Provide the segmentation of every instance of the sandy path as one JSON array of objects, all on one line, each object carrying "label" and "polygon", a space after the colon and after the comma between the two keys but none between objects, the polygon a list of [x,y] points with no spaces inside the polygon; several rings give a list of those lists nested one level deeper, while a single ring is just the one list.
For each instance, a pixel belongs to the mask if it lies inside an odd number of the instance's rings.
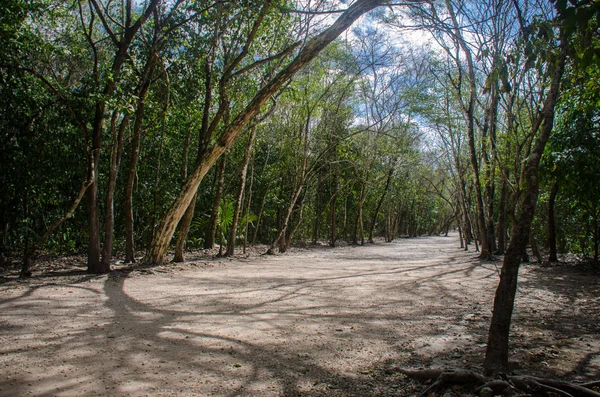
[{"label": "sandy path", "polygon": [[[25,283],[7,282],[0,286],[0,396],[232,396],[409,395],[409,390],[398,376],[397,382],[382,381],[373,370],[393,365],[457,364],[477,367],[481,359],[497,275],[495,264],[480,264],[471,254],[457,249],[456,237],[434,237],[398,240],[393,243],[331,249],[299,250],[280,256],[216,261],[198,258],[178,271],[151,274],[117,272],[109,276],[50,277]],[[569,351],[584,349],[556,371],[568,372],[590,354],[587,372],[600,369],[598,338],[598,311],[592,325],[581,328],[581,339]],[[556,314],[556,301],[545,292],[540,298],[551,300],[542,309],[536,299],[541,287],[523,271],[521,315],[550,317]],[[522,326],[517,323],[515,333],[529,341],[531,327],[524,322]],[[582,295],[597,310],[593,295],[598,279]]]}]

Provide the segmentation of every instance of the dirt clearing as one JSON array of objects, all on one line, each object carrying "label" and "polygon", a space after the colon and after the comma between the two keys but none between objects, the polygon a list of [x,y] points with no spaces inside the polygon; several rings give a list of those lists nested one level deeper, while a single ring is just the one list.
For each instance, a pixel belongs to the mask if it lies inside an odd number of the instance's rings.
[{"label": "dirt clearing", "polygon": [[[0,396],[409,396],[423,389],[395,372],[394,367],[450,366],[479,370],[483,356],[500,262],[480,263],[472,253],[459,250],[456,236],[407,239],[359,247],[296,249],[284,255],[226,259],[192,256],[186,264],[148,270],[116,271],[107,276],[88,276],[78,271],[49,273],[21,283],[10,274],[3,275],[0,293]],[[512,332],[511,358],[516,372],[575,380],[600,379],[600,278],[565,265],[548,268],[523,265]],[[460,390],[451,390],[449,395],[462,395]]]}]

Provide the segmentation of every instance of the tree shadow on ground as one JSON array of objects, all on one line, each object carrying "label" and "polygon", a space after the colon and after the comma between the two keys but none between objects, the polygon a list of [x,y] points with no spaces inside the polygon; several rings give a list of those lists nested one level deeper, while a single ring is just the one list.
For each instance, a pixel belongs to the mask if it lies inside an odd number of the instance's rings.
[{"label": "tree shadow on ground", "polygon": [[[289,396],[363,396],[411,394],[417,387],[389,368],[401,366],[456,366],[478,369],[482,360],[497,272],[493,264],[481,263],[462,252],[431,263],[397,263],[371,254],[353,260],[354,266],[340,267],[339,274],[321,271],[318,276],[307,276],[314,259],[285,270],[278,267],[290,258],[280,258],[276,265],[262,261],[257,264],[232,262],[220,268],[213,267],[196,272],[144,275],[122,271],[92,279],[23,286],[24,291],[1,302],[3,324],[11,325],[0,331],[0,338],[13,338],[13,342],[1,352],[21,362],[37,361],[36,366],[16,374],[4,363],[5,380],[0,380],[0,395],[27,395],[31,383],[46,394],[90,395],[199,395],[240,396],[266,395]],[[569,312],[561,308],[579,304],[568,292],[581,281],[564,276],[559,282],[527,268],[521,282],[516,313],[511,357],[524,359],[518,370],[559,377],[594,376],[592,369],[599,356],[594,344],[587,350],[573,351],[580,344],[555,346],[564,329],[550,320],[569,321]],[[534,359],[551,348],[562,354],[565,346],[570,357],[569,367],[545,366]],[[560,297],[561,307],[536,294],[550,292]],[[598,338],[600,332],[596,327],[576,336]],[[32,324],[17,321],[21,316],[37,320]],[[598,311],[588,315],[589,320],[599,322]],[[241,266],[249,266],[248,274],[236,271]],[[58,322],[44,321],[49,316],[58,316]],[[69,291],[78,296],[78,304],[73,303]],[[534,307],[540,316],[532,317]]]}]

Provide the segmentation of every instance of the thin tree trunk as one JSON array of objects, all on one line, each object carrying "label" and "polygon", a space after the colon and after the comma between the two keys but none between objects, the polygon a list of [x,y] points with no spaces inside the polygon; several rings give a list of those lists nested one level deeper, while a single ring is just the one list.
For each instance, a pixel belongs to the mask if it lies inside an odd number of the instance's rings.
[{"label": "thin tree trunk", "polygon": [[279,246],[280,252],[284,252],[286,245],[286,236],[287,228],[294,210],[297,202],[304,187],[304,179],[303,177],[299,184],[296,188],[290,200],[290,204],[283,219],[283,223],[277,236],[271,245],[267,252],[273,255],[275,247]]},{"label": "thin tree trunk", "polygon": [[[267,252],[269,255],[274,253],[275,246],[279,245],[279,251],[282,253],[286,251],[288,244],[286,235],[288,226],[295,208],[306,182],[307,176],[309,150],[308,143],[309,145],[308,136],[311,117],[311,112],[309,111],[307,115],[302,133],[303,144],[299,180],[297,180],[298,175],[294,175],[294,180],[291,199],[279,232],[276,238],[271,245]],[[296,170],[299,168],[296,165]]]},{"label": "thin tree trunk", "polygon": [[177,263],[181,263],[185,261],[184,254],[185,248],[185,244],[193,219],[197,197],[197,193],[192,200],[185,213],[179,225],[179,233],[178,237],[176,241],[174,259],[173,261]]},{"label": "thin tree trunk", "polygon": [[107,183],[105,202],[106,207],[105,211],[104,225],[105,231],[101,262],[103,267],[110,269],[110,265],[112,257],[112,252],[114,232],[114,196],[118,172],[120,167],[123,141],[125,130],[128,128],[131,117],[128,113],[124,116],[117,131],[116,126],[116,121],[117,111],[113,112],[113,120],[111,128],[113,132],[113,147],[111,153],[111,160],[109,176]]},{"label": "thin tree trunk", "polygon": [[[220,257],[224,255],[223,249],[225,238],[224,231],[223,222],[218,222],[219,236],[219,251],[217,256]],[[223,200],[223,208],[227,208],[227,200],[225,197]]]},{"label": "thin tree trunk", "polygon": [[[23,254],[23,258],[20,273],[20,278],[27,278],[31,277],[30,265],[30,261],[31,255],[29,254],[30,250],[29,243],[29,237],[30,231],[25,228],[24,237]],[[24,189],[23,200],[23,205],[24,209],[23,214],[25,219],[29,219],[29,190],[27,187]]]},{"label": "thin tree trunk", "polygon": [[248,196],[245,213],[246,214],[245,219],[244,237],[243,244],[243,254],[247,254],[246,253],[248,238],[249,220],[251,211],[251,207],[253,191],[254,167],[254,160],[251,160],[250,167],[250,183],[248,191]]},{"label": "thin tree trunk", "polygon": [[597,262],[599,261],[599,257],[600,235],[600,226],[598,220],[599,215],[598,212],[598,208],[597,203],[593,203],[592,208],[592,217],[593,239],[594,261]]},{"label": "thin tree trunk", "polygon": [[[487,201],[486,206],[486,240],[488,245],[487,250],[490,254],[496,250],[496,243],[494,221],[494,200],[496,186],[495,182],[496,174],[496,140],[498,105],[499,91],[498,82],[498,78],[492,78],[493,82],[491,85],[491,102],[490,107],[486,113],[486,121],[487,127],[484,127],[483,140],[486,143],[486,130],[489,131],[489,144],[492,154],[492,160],[490,163],[487,147],[482,145],[483,158],[486,172],[485,179],[486,179],[485,188],[486,197]],[[494,58],[492,67],[496,69],[496,58]]]},{"label": "thin tree trunk", "polygon": [[555,204],[557,195],[559,190],[559,186],[558,181],[555,181],[552,186],[549,197],[547,217],[548,223],[548,233],[547,242],[549,251],[549,255],[548,262],[558,262],[557,253],[556,233],[555,216]]},{"label": "thin tree trunk", "polygon": [[141,116],[138,117],[138,113],[142,114],[143,110],[139,111],[140,107],[144,108],[144,102],[140,97],[140,103],[138,103],[138,109],[136,112],[136,119],[134,125],[133,139],[131,145],[131,155],[129,164],[128,175],[125,190],[124,217],[125,231],[125,244],[126,242],[125,259],[125,263],[134,263],[135,261],[134,223],[133,208],[133,188],[135,183],[137,163],[139,159],[139,155],[141,143]]},{"label": "thin tree trunk", "polygon": [[[322,213],[320,209],[320,198],[321,200],[320,193],[321,189],[316,189],[315,196],[315,200],[314,209],[315,213],[313,227],[312,240],[312,244],[315,245],[318,243],[320,224]],[[321,186],[322,181],[320,173],[318,179],[317,186]]]},{"label": "thin tree trunk", "polygon": [[521,212],[517,222],[513,227],[510,241],[505,255],[500,277],[500,282],[496,290],[484,364],[484,370],[485,374],[508,373],[509,369],[508,362],[509,340],[510,327],[516,294],[518,273],[522,254],[529,239],[531,225],[535,212],[539,189],[538,172],[540,160],[553,127],[554,111],[564,70],[566,55],[566,45],[561,43],[560,51],[553,73],[551,86],[539,117],[531,128],[534,135],[543,124],[532,150],[527,159],[525,172],[527,187],[524,192],[521,207]]},{"label": "thin tree trunk", "polygon": [[480,179],[480,173],[475,142],[475,110],[477,89],[475,83],[475,73],[471,50],[462,36],[459,30],[459,25],[451,2],[446,0],[447,7],[454,26],[455,36],[466,58],[469,78],[469,99],[468,104],[464,108],[467,126],[467,130],[469,153],[469,157],[474,179],[474,188],[476,195],[476,208],[478,231],[478,236],[481,247],[480,259],[491,259],[491,253],[488,249],[487,233],[484,202],[482,192],[482,185]]},{"label": "thin tree trunk", "polygon": [[336,206],[337,198],[339,187],[339,175],[336,167],[334,175],[334,197],[331,201],[330,206],[330,236],[329,247],[335,247],[336,243]]},{"label": "thin tree trunk", "polygon": [[373,233],[377,217],[382,204],[390,185],[392,176],[395,169],[391,168],[388,172],[386,183],[384,190],[379,200],[373,215],[369,230],[369,234],[368,243],[374,243],[373,237]]},{"label": "thin tree trunk", "polygon": [[248,165],[249,163],[253,148],[253,143],[256,132],[256,125],[251,128],[244,154],[240,179],[240,185],[234,208],[233,220],[230,229],[229,241],[227,247],[226,256],[230,256],[234,255],[235,246],[235,242],[237,234],[237,227],[242,207],[243,199],[245,188]]},{"label": "thin tree trunk", "polygon": [[157,225],[158,203],[158,196],[160,184],[160,175],[162,155],[164,144],[164,138],[166,130],[166,114],[163,114],[163,118],[162,123],[157,157],[156,162],[155,177],[153,193],[153,200],[152,223],[151,221],[152,229],[152,233],[153,239],[156,232]]},{"label": "thin tree trunk", "polygon": [[505,251],[506,247],[507,221],[507,214],[508,186],[507,188],[508,182],[503,179],[501,183],[500,194],[500,199],[498,213],[498,221],[496,235],[497,233],[497,244],[495,254],[499,255],[503,255]]},{"label": "thin tree trunk", "polygon": [[364,230],[363,213],[364,203],[366,195],[366,183],[362,185],[360,195],[358,213],[357,221],[358,223],[358,228],[360,239],[360,245],[364,245]]},{"label": "thin tree trunk", "polygon": [[[87,259],[88,273],[92,273],[96,274],[110,271],[101,267],[100,258],[101,254],[100,239],[100,229],[98,209],[98,202],[97,198],[98,194],[98,185],[96,179],[87,190],[86,193],[86,198],[88,217],[88,248]],[[96,166],[92,171],[95,176],[99,170]]]},{"label": "thin tree trunk", "polygon": [[210,249],[214,248],[215,244],[215,239],[217,228],[219,207],[221,202],[222,195],[224,182],[224,176],[226,161],[226,155],[223,155],[219,166],[217,190],[216,190],[208,229],[204,246],[205,249]]},{"label": "thin tree trunk", "polygon": [[284,239],[285,242],[284,242],[283,246],[280,246],[280,252],[282,253],[286,252],[289,248],[293,240],[294,235],[298,228],[302,222],[303,218],[303,211],[304,201],[305,200],[301,199],[300,200],[298,211],[298,219],[297,221],[291,230],[287,238]]},{"label": "thin tree trunk", "polygon": [[252,242],[251,244],[255,246],[258,233],[264,210],[264,208],[269,190],[271,185],[271,181],[269,181],[266,188],[265,193],[262,200],[258,216],[256,223],[256,227],[254,231]]},{"label": "thin tree trunk", "polygon": [[542,263],[542,257],[537,245],[537,243],[532,232],[530,232],[529,236],[529,240],[532,251],[538,262],[538,263]]},{"label": "thin tree trunk", "polygon": [[346,195],[344,199],[344,210],[343,215],[344,213],[343,220],[343,230],[342,235],[344,240],[347,240],[348,232],[348,196]]},{"label": "thin tree trunk", "polygon": [[358,226],[362,221],[362,213],[363,197],[363,193],[365,188],[363,183],[359,192],[358,203],[358,209],[354,224],[353,233],[352,243],[353,245],[357,245],[359,244],[358,240],[359,234],[359,228],[362,228],[362,225]]}]

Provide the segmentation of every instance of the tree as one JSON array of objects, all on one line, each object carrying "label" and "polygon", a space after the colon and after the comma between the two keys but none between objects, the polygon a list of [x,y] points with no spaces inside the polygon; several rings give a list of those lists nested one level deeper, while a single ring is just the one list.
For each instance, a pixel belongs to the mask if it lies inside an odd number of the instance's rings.
[{"label": "tree", "polygon": [[363,14],[385,3],[381,0],[358,0],[342,13],[330,27],[307,42],[292,61],[259,90],[254,97],[224,130],[217,142],[207,149],[206,154],[191,174],[178,197],[163,217],[150,245],[145,262],[161,264],[165,262],[165,255],[176,227],[192,199],[200,183],[208,171],[222,154],[230,147],[246,125],[259,114],[263,105],[272,96],[303,67],[317,56],[319,52],[329,44]]}]

